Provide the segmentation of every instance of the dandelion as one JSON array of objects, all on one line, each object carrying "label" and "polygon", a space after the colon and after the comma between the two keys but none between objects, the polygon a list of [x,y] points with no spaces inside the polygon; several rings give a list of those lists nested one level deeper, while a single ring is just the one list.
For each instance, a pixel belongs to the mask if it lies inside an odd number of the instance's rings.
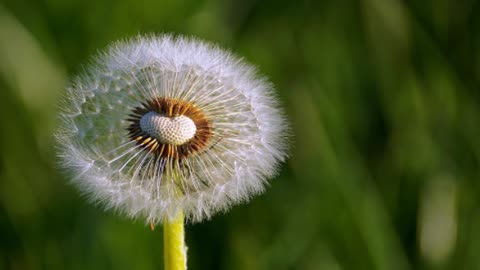
[{"label": "dandelion", "polygon": [[57,135],[62,165],[71,172],[73,183],[92,200],[134,218],[140,218],[153,225],[164,222],[166,246],[176,246],[177,257],[184,256],[183,237],[183,218],[191,222],[199,222],[220,211],[225,211],[234,204],[248,201],[254,195],[263,192],[268,179],[276,175],[280,163],[286,159],[287,151],[288,125],[276,99],[271,84],[257,75],[255,69],[237,57],[208,43],[190,38],[164,35],[138,38],[116,43],[94,59],[84,72],[75,79],[64,95],[60,117],[61,122]]}]

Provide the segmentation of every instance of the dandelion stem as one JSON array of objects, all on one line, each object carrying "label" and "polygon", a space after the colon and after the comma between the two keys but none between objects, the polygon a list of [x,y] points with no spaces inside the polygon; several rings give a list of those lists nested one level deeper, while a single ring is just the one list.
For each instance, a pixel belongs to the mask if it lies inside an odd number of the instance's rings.
[{"label": "dandelion stem", "polygon": [[164,223],[164,270],[186,270],[186,250],[184,238],[184,215],[182,211],[180,211],[175,219],[170,223]]}]

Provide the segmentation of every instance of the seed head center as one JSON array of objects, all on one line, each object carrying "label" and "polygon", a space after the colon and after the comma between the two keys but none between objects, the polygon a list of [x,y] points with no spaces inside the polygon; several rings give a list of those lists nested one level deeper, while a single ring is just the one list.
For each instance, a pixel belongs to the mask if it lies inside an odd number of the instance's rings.
[{"label": "seed head center", "polygon": [[141,130],[150,136],[156,139],[161,143],[173,145],[181,145],[187,142],[193,138],[197,129],[195,124],[192,119],[184,115],[173,117],[167,117],[153,111],[149,111],[142,116],[139,123]]}]

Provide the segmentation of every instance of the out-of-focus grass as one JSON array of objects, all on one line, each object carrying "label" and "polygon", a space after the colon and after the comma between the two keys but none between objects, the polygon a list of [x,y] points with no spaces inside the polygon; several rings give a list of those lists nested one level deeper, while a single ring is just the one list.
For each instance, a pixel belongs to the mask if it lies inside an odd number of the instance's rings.
[{"label": "out-of-focus grass", "polygon": [[189,269],[480,269],[480,195],[479,171],[480,151],[480,94],[479,90],[480,6],[476,1],[401,1],[397,0],[325,1],[221,1],[217,0],[187,1],[77,1],[45,0],[31,1],[5,0],[0,10],[0,269],[162,269],[162,230],[150,231],[140,222],[132,222],[87,203],[56,168],[52,132],[55,121],[56,98],[68,82],[68,77],[76,73],[92,54],[112,41],[141,33],[174,32],[199,36],[233,49],[271,78],[294,126],[295,139],[290,160],[265,194],[207,222],[187,227]]}]

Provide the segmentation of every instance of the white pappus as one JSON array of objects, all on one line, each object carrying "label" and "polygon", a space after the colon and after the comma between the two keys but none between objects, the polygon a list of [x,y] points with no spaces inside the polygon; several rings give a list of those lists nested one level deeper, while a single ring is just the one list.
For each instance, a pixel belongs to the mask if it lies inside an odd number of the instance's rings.
[{"label": "white pappus", "polygon": [[263,191],[268,179],[277,173],[281,162],[287,158],[289,126],[276,98],[272,85],[264,78],[258,75],[253,67],[229,53],[209,43],[192,38],[166,35],[133,38],[115,43],[94,59],[82,74],[76,77],[63,95],[56,137],[62,166],[71,173],[73,183],[92,200],[119,211],[133,218],[144,218],[147,223],[155,224],[173,219],[178,211],[183,210],[187,219],[193,223],[210,217],[218,211],[225,211],[233,204],[247,201],[250,197]]}]

